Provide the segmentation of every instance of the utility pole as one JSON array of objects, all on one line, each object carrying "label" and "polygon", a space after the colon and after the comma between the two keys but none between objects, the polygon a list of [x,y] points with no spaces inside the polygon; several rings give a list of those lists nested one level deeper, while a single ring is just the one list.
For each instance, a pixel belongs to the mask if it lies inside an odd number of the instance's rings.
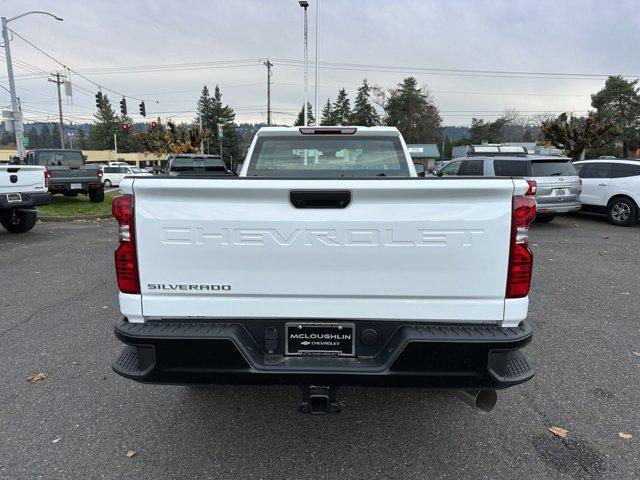
[{"label": "utility pole", "polygon": [[114,133],[114,141],[115,157],[116,162],[117,160],[118,151],[117,142],[117,135],[118,134]]},{"label": "utility pole", "polygon": [[60,72],[54,74],[50,74],[56,79],[49,78],[48,81],[56,83],[57,89],[58,102],[59,112],[59,127],[61,143],[61,148],[63,149],[65,148],[64,135],[64,129],[62,109],[61,93],[61,89],[60,87],[63,82],[60,78],[61,77]]},{"label": "utility pole", "polygon": [[24,160],[25,156],[25,148],[23,144],[24,138],[23,126],[17,97],[12,63],[8,33],[7,21],[6,17],[1,17],[2,27],[2,34],[5,52],[12,107],[12,114],[17,152],[21,160]]},{"label": "utility pole", "polygon": [[316,0],[316,24],[315,41],[316,45],[315,60],[315,98],[316,126],[318,123],[317,118],[319,118],[319,53],[319,32],[320,4],[320,0]]},{"label": "utility pole", "polygon": [[267,126],[271,126],[271,104],[270,100],[271,98],[270,94],[271,76],[271,68],[273,65],[268,58],[263,64],[267,67]]},{"label": "utility pole", "polygon": [[[303,111],[304,118],[303,125],[308,126],[308,56],[308,29],[307,10],[309,5],[307,0],[299,0],[299,4],[304,10],[304,102]],[[306,158],[306,149],[305,151],[305,160]],[[318,115],[317,111],[315,115]]]}]

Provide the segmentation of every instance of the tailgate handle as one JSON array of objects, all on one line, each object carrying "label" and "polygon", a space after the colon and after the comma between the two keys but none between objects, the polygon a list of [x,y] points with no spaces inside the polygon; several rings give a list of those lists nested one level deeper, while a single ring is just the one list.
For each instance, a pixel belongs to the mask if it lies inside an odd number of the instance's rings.
[{"label": "tailgate handle", "polygon": [[351,191],[290,191],[290,203],[296,208],[328,208],[339,209],[346,208],[351,202]]}]

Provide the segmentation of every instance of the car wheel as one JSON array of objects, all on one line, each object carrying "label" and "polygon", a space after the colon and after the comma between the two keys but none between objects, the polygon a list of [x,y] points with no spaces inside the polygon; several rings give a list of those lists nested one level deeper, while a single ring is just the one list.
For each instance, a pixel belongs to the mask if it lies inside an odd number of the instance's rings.
[{"label": "car wheel", "polygon": [[607,208],[607,214],[610,223],[617,226],[629,226],[635,223],[637,216],[637,208],[633,200],[627,197],[618,197],[609,201]]},{"label": "car wheel", "polygon": [[32,229],[35,225],[37,218],[37,213],[33,211],[10,211],[0,215],[0,223],[9,233],[23,233]]},{"label": "car wheel", "polygon": [[104,190],[103,188],[100,188],[96,189],[90,189],[88,193],[90,201],[95,203],[104,201]]},{"label": "car wheel", "polygon": [[549,223],[554,219],[556,215],[554,214],[546,214],[542,215],[536,215],[535,220],[536,223]]},{"label": "car wheel", "polygon": [[108,180],[104,180],[103,184],[105,188],[110,188],[112,186],[112,182],[111,181],[107,179]]}]

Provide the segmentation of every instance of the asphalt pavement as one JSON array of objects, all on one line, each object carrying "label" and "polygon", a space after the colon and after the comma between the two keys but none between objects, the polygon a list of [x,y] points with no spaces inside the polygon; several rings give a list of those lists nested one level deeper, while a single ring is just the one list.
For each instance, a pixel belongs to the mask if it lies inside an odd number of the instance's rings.
[{"label": "asphalt pavement", "polygon": [[[299,391],[294,387],[194,387],[141,385],[117,376],[109,366],[121,348],[111,330],[119,317],[112,255],[116,241],[115,222],[39,224],[29,234],[12,235],[0,230],[0,478],[17,479],[133,478],[138,479],[197,478],[282,479],[316,478],[525,479],[631,479],[640,477],[640,357],[632,353],[640,351],[640,226],[616,229],[602,217],[572,216],[532,227],[531,238],[535,255],[535,276],[531,296],[530,316],[536,335],[527,350],[539,369],[534,380],[500,393],[496,410],[483,416],[445,393],[427,391],[344,388],[339,394],[346,407],[341,414],[317,418],[296,413]],[[551,425],[568,430],[564,440],[547,431]],[[34,385],[27,378],[42,371],[49,378]],[[620,438],[619,432],[632,435],[631,439]]]}]

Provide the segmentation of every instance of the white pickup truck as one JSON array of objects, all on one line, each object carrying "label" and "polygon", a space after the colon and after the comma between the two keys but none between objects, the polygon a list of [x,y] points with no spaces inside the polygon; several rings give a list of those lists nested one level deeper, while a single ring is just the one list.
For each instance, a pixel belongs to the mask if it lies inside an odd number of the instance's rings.
[{"label": "white pickup truck", "polygon": [[48,191],[49,174],[43,166],[14,165],[10,164],[0,164],[0,224],[8,231],[12,233],[23,233],[33,229],[37,219],[37,211],[33,207],[51,203],[51,195]]},{"label": "white pickup truck", "polygon": [[325,413],[339,410],[334,389],[342,385],[421,387],[450,390],[474,406],[489,411],[496,402],[496,390],[527,381],[534,375],[534,365],[520,349],[531,340],[532,330],[526,318],[533,257],[527,245],[527,228],[536,212],[527,181],[516,178],[418,178],[405,143],[395,127],[278,127],[261,129],[255,137],[238,177],[179,176],[128,178],[121,185],[124,196],[114,199],[113,212],[119,223],[120,244],[115,254],[120,308],[124,317],[115,327],[115,334],[126,346],[112,366],[118,374],[134,380],[153,383],[286,384],[303,386],[302,411]]}]

